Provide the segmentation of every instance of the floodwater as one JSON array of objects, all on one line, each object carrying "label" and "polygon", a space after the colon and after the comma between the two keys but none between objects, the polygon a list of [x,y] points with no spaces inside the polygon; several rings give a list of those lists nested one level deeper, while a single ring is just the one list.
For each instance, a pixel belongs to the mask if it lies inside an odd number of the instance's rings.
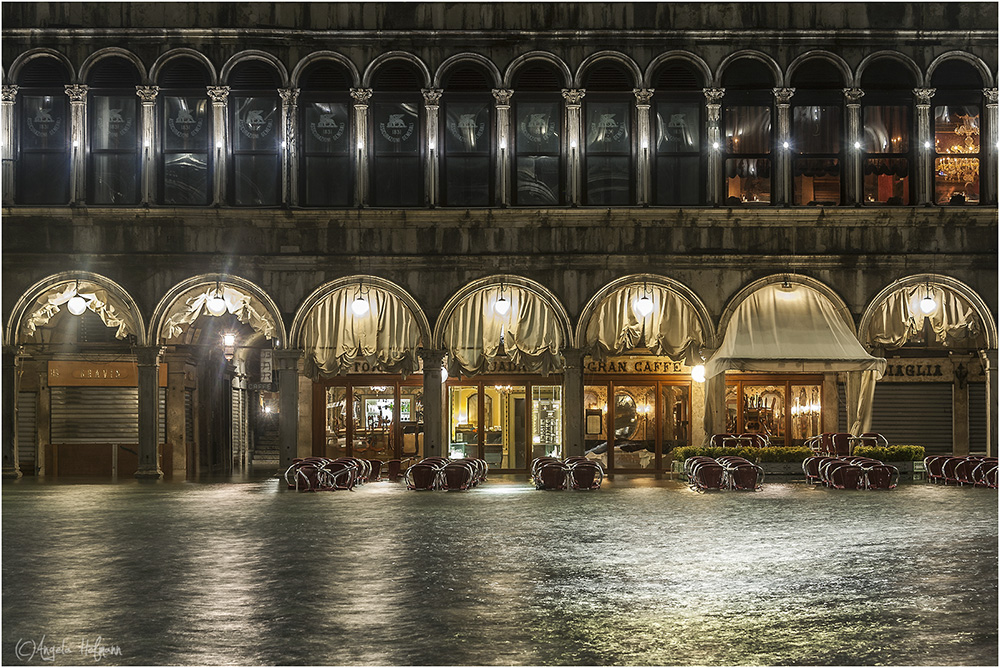
[{"label": "floodwater", "polygon": [[68,484],[25,480],[3,482],[2,661],[5,665],[79,664],[594,665],[998,665],[998,519],[996,490],[942,487],[916,481],[889,492],[832,491],[796,482],[766,482],[763,492],[693,493],[680,482],[618,476],[597,492],[535,491],[523,477],[497,476],[470,492],[409,492],[397,484],[375,482],[353,492],[299,493],[282,489],[274,478],[237,482]]}]

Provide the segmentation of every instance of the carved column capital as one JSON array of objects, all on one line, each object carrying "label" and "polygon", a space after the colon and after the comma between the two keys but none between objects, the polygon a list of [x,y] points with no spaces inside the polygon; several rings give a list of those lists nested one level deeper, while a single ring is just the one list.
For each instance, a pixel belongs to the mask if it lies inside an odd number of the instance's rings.
[{"label": "carved column capital", "polygon": [[865,93],[861,88],[844,88],[843,91],[847,104],[851,105],[856,104],[860,104],[861,100]]},{"label": "carved column capital", "polygon": [[438,106],[443,93],[443,89],[437,89],[431,88],[429,89],[422,89],[425,105],[430,106]]},{"label": "carved column capital", "polygon": [[12,84],[7,84],[2,86],[2,101],[6,103],[13,103],[16,97],[18,89],[18,85]]},{"label": "carved column capital", "polygon": [[723,98],[725,93],[725,88],[704,88],[703,93],[705,96],[707,104],[713,104],[717,105],[721,104]]},{"label": "carved column capital", "polygon": [[166,348],[159,346],[137,346],[132,348],[135,355],[138,366],[154,366],[159,364],[161,355]]},{"label": "carved column capital", "polygon": [[983,90],[984,97],[988,105],[998,105],[998,88],[989,88]]},{"label": "carved column capital", "polygon": [[84,103],[86,100],[86,96],[89,89],[88,85],[78,84],[69,84],[65,86],[66,94],[69,96],[71,103]]},{"label": "carved column capital", "polygon": [[230,92],[230,86],[209,86],[207,89],[208,94],[213,103],[218,104],[226,103]]},{"label": "carved column capital", "polygon": [[773,88],[772,93],[779,105],[789,105],[791,99],[794,95],[796,89],[791,87],[780,87],[778,88]]},{"label": "carved column capital", "polygon": [[154,104],[159,91],[159,86],[136,86],[136,93],[143,104]]},{"label": "carved column capital", "polygon": [[929,106],[932,98],[936,92],[936,88],[914,88],[913,92],[917,99],[917,105],[922,106]]},{"label": "carved column capital", "polygon": [[510,89],[493,89],[492,93],[496,101],[497,106],[509,106],[512,97],[514,93],[514,91]]},{"label": "carved column capital", "polygon": [[650,105],[653,95],[655,89],[649,88],[648,89],[642,88],[634,88],[633,92],[637,100],[637,104],[642,105]]},{"label": "carved column capital", "polygon": [[562,89],[562,94],[568,105],[573,106],[579,106],[582,102],[583,97],[585,97],[586,91],[583,89]]},{"label": "carved column capital", "polygon": [[351,96],[357,104],[368,104],[369,101],[373,93],[373,89],[369,88],[352,88],[350,91]]},{"label": "carved column capital", "polygon": [[290,106],[296,105],[300,90],[299,88],[278,88],[278,93],[282,100],[283,104]]},{"label": "carved column capital", "polygon": [[422,361],[424,369],[435,368],[439,368],[443,365],[445,357],[447,356],[447,351],[443,350],[421,348],[416,351]]}]

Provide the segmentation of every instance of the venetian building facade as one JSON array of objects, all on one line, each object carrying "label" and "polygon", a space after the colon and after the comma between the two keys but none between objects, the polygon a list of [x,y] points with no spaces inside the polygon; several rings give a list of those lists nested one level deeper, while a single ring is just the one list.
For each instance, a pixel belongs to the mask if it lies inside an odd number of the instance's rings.
[{"label": "venetian building facade", "polygon": [[995,4],[434,4],[8,3],[3,6],[3,475],[184,477],[287,465],[294,456],[346,454],[385,459],[433,455],[484,457],[494,470],[522,472],[537,455],[586,453],[617,472],[662,472],[672,449],[723,432],[765,434],[774,445],[794,445],[821,431],[880,431],[894,443],[924,445],[929,453],[997,452],[997,8]]}]

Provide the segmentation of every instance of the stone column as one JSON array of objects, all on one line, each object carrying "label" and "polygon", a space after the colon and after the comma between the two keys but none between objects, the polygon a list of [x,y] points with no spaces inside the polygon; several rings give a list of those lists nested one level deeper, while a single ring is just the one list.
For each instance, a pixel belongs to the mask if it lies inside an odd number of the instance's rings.
[{"label": "stone column", "polygon": [[187,426],[187,414],[185,404],[185,396],[187,373],[187,355],[176,353],[168,353],[164,355],[164,360],[167,365],[167,381],[165,415],[166,430],[164,447],[171,455],[170,468],[164,471],[165,476],[178,480],[186,479],[187,472],[187,457],[190,444],[186,442]]},{"label": "stone column", "polygon": [[981,202],[987,204],[996,204],[998,200],[997,186],[998,176],[998,158],[997,154],[1000,149],[1000,133],[998,111],[998,88],[984,89],[985,111],[985,124],[986,132],[981,145],[981,154],[985,160],[985,166],[980,180],[981,186]]},{"label": "stone column", "polygon": [[298,363],[302,353],[301,349],[274,350],[274,365],[278,375],[279,405],[279,454],[280,468],[284,470],[291,465],[293,459],[298,456],[297,436],[298,432],[298,392],[299,388]]},{"label": "stone column", "polygon": [[637,157],[637,172],[636,176],[637,190],[637,204],[641,206],[649,206],[651,199],[651,181],[650,154],[652,142],[651,137],[650,114],[651,100],[655,89],[637,89],[632,90],[636,97],[637,121],[636,133],[638,138],[639,155]]},{"label": "stone column", "polygon": [[917,149],[915,153],[914,178],[914,186],[916,190],[916,204],[921,205],[932,204],[934,200],[933,171],[935,152],[930,110],[932,97],[937,90],[932,88],[916,88],[912,91],[916,97],[916,106],[917,112],[916,125]]},{"label": "stone column", "polygon": [[18,384],[20,360],[12,347],[4,346],[2,352],[2,379],[0,383],[2,390],[2,478],[7,479],[15,479],[21,477],[22,473],[18,466],[16,404],[18,392]]},{"label": "stone column", "polygon": [[135,477],[142,479],[159,479],[162,475],[159,464],[158,451],[158,412],[159,408],[158,383],[160,355],[162,351],[161,346],[141,346],[133,349],[136,356],[138,371],[138,437],[139,463]]},{"label": "stone column", "polygon": [[225,202],[227,157],[226,140],[228,132],[227,127],[227,103],[230,90],[229,86],[210,86],[206,88],[212,102],[213,112],[213,130],[215,142],[213,169],[213,205],[218,206]]},{"label": "stone column", "polygon": [[2,85],[2,114],[0,118],[0,141],[2,141],[2,205],[7,206],[14,204],[14,173],[15,139],[14,135],[15,121],[14,117],[16,96],[18,89],[18,85]]},{"label": "stone column", "polygon": [[723,184],[722,143],[720,124],[721,112],[721,103],[725,92],[725,88],[704,88],[703,92],[706,98],[706,139],[708,148],[707,169],[707,203],[718,205],[723,203],[726,191]]},{"label": "stone column", "polygon": [[37,476],[55,475],[56,471],[54,466],[50,468],[49,461],[54,459],[54,449],[51,443],[51,393],[49,383],[49,376],[48,361],[51,355],[34,355],[33,360],[39,364],[38,377],[39,396],[38,400],[36,418],[37,445],[36,458],[36,472]]},{"label": "stone column", "polygon": [[583,357],[581,349],[567,348],[562,351],[564,362],[563,391],[563,439],[564,443],[563,457],[576,456],[583,456],[585,447]]},{"label": "stone column", "polygon": [[988,457],[996,457],[998,450],[998,431],[997,427],[998,413],[998,377],[997,373],[998,357],[998,350],[979,350],[980,358],[986,380],[986,395],[987,439],[986,448]]},{"label": "stone column", "polygon": [[282,199],[284,204],[291,206],[297,205],[298,200],[298,180],[297,176],[298,168],[297,129],[298,119],[296,111],[300,88],[282,88],[277,90],[282,101],[282,132],[281,149]]},{"label": "stone column", "polygon": [[351,89],[351,95],[355,102],[354,106],[355,114],[355,163],[356,185],[356,202],[359,207],[367,206],[369,196],[367,144],[369,111],[369,101],[373,93],[373,89],[365,88]]},{"label": "stone column", "polygon": [[792,169],[791,122],[790,101],[794,94],[796,88],[774,88],[772,91],[775,97],[777,118],[776,128],[777,132],[774,143],[773,178],[774,190],[772,202],[778,205],[788,205],[793,203],[794,198]]},{"label": "stone column", "polygon": [[495,99],[497,138],[497,145],[499,149],[495,180],[497,191],[496,199],[501,207],[506,207],[511,203],[510,176],[510,154],[513,144],[510,123],[510,101],[514,91],[509,89],[493,89],[492,93]]},{"label": "stone column", "polygon": [[580,177],[582,161],[581,156],[583,138],[581,132],[581,114],[582,100],[585,95],[585,89],[563,89],[562,94],[566,102],[566,133],[569,150],[569,157],[567,163],[567,205],[578,206],[581,201]]},{"label": "stone column", "polygon": [[71,117],[70,133],[71,137],[70,201],[71,204],[84,203],[86,199],[86,173],[85,168],[86,124],[87,117],[86,108],[86,98],[89,86],[78,84],[65,85],[66,94],[70,97]]},{"label": "stone column", "polygon": [[954,370],[955,378],[953,386],[953,456],[967,456],[970,451],[969,390],[967,381],[968,371],[964,363],[958,362]]},{"label": "stone column", "polygon": [[446,449],[444,441],[444,425],[445,421],[444,408],[444,386],[441,371],[447,351],[420,348],[419,352],[423,366],[424,457],[442,456]]},{"label": "stone column", "polygon": [[433,207],[438,204],[438,165],[440,156],[439,137],[439,124],[438,119],[440,99],[443,93],[443,89],[422,89],[425,106],[425,124],[428,150],[425,160],[425,198],[428,206]]},{"label": "stone column", "polygon": [[140,168],[141,180],[141,198],[140,203],[147,206],[152,203],[155,196],[156,187],[155,174],[155,104],[159,89],[159,86],[136,86],[136,91],[141,103],[141,114],[140,118],[142,133],[142,156]]},{"label": "stone column", "polygon": [[846,204],[861,204],[863,197],[862,121],[861,116],[861,99],[864,95],[864,91],[859,88],[845,88],[844,92],[847,111],[846,123],[847,145],[844,154],[846,159],[842,172],[846,181]]}]

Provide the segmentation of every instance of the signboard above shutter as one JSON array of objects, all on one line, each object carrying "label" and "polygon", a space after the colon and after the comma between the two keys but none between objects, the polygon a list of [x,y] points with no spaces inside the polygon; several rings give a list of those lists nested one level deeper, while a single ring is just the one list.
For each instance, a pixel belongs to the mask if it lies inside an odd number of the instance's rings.
[{"label": "signboard above shutter", "polygon": [[[95,386],[118,387],[138,387],[138,371],[137,364],[133,362],[89,362],[67,361],[48,361],[48,386]],[[166,387],[167,383],[167,363],[160,363],[159,368],[159,386]]]}]

